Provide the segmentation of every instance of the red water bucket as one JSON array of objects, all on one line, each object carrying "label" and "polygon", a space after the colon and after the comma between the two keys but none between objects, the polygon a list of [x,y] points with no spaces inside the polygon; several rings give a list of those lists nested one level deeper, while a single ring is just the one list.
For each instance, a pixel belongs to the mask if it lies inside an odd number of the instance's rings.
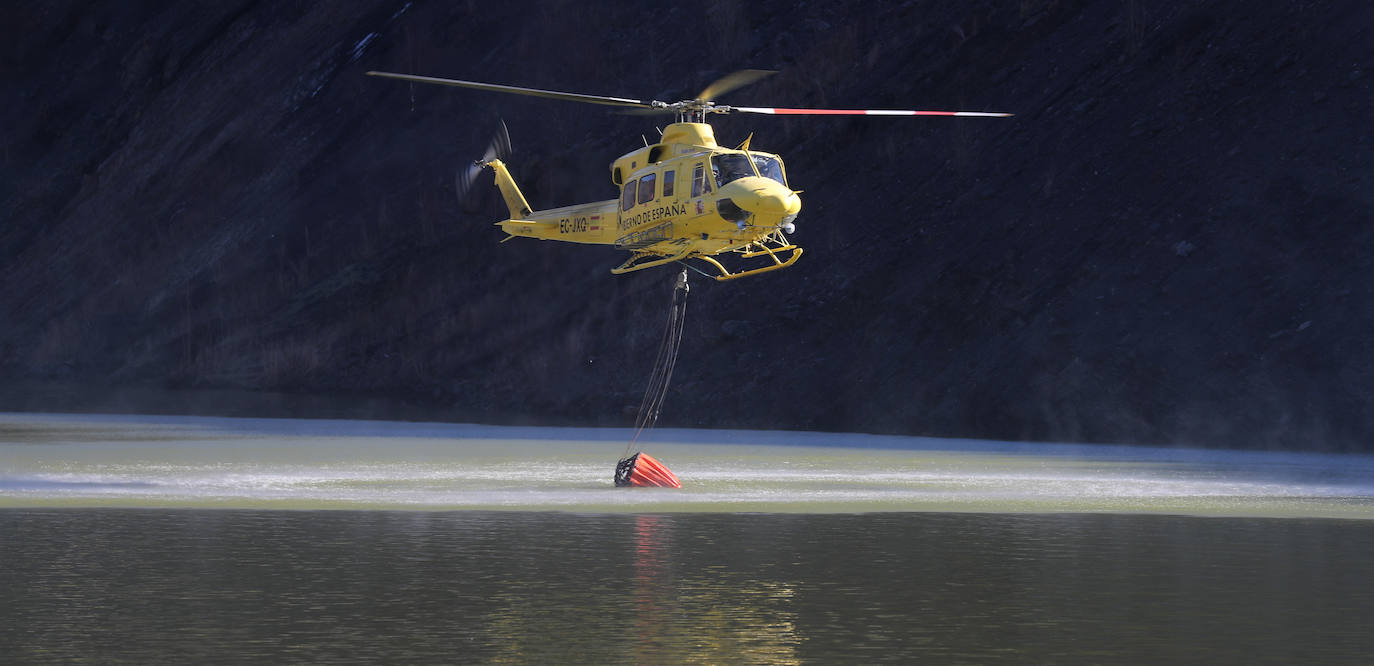
[{"label": "red water bucket", "polygon": [[619,487],[662,487],[681,488],[681,484],[677,477],[664,465],[659,461],[645,453],[640,452],[620,461],[617,465],[614,478],[615,485]]}]

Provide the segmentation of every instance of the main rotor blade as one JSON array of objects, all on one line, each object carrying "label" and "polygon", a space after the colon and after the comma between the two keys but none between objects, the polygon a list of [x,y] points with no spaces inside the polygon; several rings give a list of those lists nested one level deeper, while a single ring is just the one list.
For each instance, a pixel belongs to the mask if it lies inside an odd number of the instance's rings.
[{"label": "main rotor blade", "polygon": [[378,71],[368,71],[366,75],[416,82],[469,88],[578,102],[614,106],[652,108],[651,104],[638,100],[623,98],[580,94],[458,80]]},{"label": "main rotor blade", "polygon": [[953,111],[888,110],[823,109],[774,108],[766,107],[752,107],[730,106],[730,111],[774,115],[858,115],[881,116],[944,116],[967,117],[1010,117],[1014,114],[1006,113]]},{"label": "main rotor blade", "polygon": [[709,85],[695,98],[701,101],[708,101],[735,89],[751,84],[776,72],[771,70],[745,69],[731,73],[717,80]]}]

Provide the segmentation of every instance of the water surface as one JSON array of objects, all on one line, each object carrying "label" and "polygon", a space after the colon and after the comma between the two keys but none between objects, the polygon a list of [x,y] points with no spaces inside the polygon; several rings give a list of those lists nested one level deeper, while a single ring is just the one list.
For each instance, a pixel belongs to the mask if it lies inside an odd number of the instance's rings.
[{"label": "water surface", "polygon": [[1149,515],[902,513],[842,514],[600,514],[521,512],[13,509],[0,512],[0,648],[9,663],[817,663],[1366,663],[1374,650],[1373,522],[1296,519],[1214,519]]},{"label": "water surface", "polygon": [[290,508],[474,510],[859,512],[878,511],[1073,512],[1179,513],[1197,515],[1374,518],[1374,456],[1361,456],[1024,443],[815,433],[667,430],[654,432],[642,446],[671,467],[683,481],[683,490],[615,489],[610,481],[615,462],[624,452],[631,433],[620,429],[559,429],[351,421],[0,414],[0,506]]},{"label": "water surface", "polygon": [[1374,461],[1371,457],[1038,444],[801,433],[658,431],[643,446],[678,472],[684,489],[615,489],[609,478],[630,434],[623,430],[551,429],[344,421],[0,414],[0,654],[17,663],[946,663],[1366,663],[1374,648],[1369,628],[1374,611]]}]

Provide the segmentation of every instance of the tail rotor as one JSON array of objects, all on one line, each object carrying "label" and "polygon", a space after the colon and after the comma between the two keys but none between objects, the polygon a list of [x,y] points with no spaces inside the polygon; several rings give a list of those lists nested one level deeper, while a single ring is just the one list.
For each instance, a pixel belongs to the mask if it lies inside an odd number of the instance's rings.
[{"label": "tail rotor", "polygon": [[455,187],[460,204],[465,212],[474,213],[478,212],[472,195],[473,187],[478,177],[489,162],[495,159],[504,160],[508,158],[512,149],[507,128],[503,120],[498,119],[498,127],[481,158],[459,169],[455,175]]}]

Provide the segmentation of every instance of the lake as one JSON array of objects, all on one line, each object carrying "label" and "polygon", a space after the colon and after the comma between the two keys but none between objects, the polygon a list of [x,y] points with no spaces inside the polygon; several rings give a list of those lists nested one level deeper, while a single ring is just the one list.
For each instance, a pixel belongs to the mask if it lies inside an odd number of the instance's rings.
[{"label": "lake", "polygon": [[610,474],[630,435],[626,430],[551,429],[344,421],[0,414],[0,653],[17,663],[377,663],[825,663],[829,662],[1034,663],[1368,663],[1374,607],[1374,461],[1371,457],[972,441],[834,434],[658,430],[642,446],[677,472],[684,489],[615,489]]}]

